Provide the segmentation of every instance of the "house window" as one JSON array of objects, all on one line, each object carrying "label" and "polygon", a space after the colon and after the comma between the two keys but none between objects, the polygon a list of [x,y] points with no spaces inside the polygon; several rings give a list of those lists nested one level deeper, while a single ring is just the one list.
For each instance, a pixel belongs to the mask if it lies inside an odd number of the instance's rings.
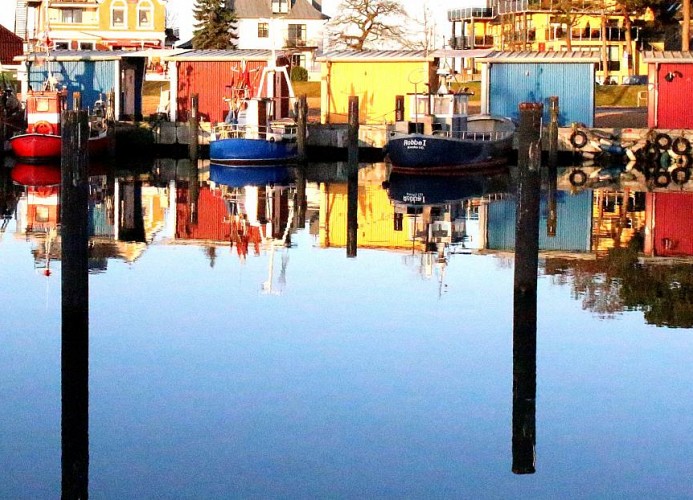
[{"label": "house window", "polygon": [[269,24],[265,22],[259,22],[258,25],[258,38],[269,38]]},{"label": "house window", "polygon": [[54,49],[57,50],[69,50],[70,48],[70,43],[68,42],[55,42],[53,46]]},{"label": "house window", "polygon": [[79,49],[82,50],[95,50],[95,43],[93,42],[80,42],[79,45]]},{"label": "house window", "polygon": [[111,28],[126,28],[127,26],[126,22],[127,16],[127,8],[124,1],[118,0],[113,3],[111,9]]},{"label": "house window", "polygon": [[288,13],[288,6],[289,0],[272,0],[272,11],[274,14],[283,13]]},{"label": "house window", "polygon": [[138,28],[149,28],[153,27],[153,7],[149,0],[141,3],[138,7]]},{"label": "house window", "polygon": [[288,32],[287,47],[300,47],[306,45],[306,24],[289,24],[288,28]]},{"label": "house window", "polygon": [[306,68],[306,58],[305,54],[293,54],[291,57],[291,65],[292,67],[296,67],[298,66]]},{"label": "house window", "polygon": [[62,9],[61,12],[62,17],[61,19],[63,23],[69,23],[73,24],[78,23],[82,23],[82,13],[83,13],[82,9],[74,8],[76,9]]}]

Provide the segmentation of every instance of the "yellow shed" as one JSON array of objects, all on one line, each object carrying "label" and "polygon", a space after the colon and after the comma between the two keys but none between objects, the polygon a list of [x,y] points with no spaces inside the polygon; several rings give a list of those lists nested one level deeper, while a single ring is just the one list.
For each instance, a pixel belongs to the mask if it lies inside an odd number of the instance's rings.
[{"label": "yellow shed", "polygon": [[[359,124],[381,124],[394,122],[398,96],[405,96],[410,93],[425,91],[429,87],[435,92],[438,83],[437,60],[430,52],[406,50],[360,51],[349,50],[327,52],[317,59],[321,64],[321,123],[348,123],[348,97],[356,95],[359,99]],[[404,98],[404,116],[408,116],[408,99]]]}]

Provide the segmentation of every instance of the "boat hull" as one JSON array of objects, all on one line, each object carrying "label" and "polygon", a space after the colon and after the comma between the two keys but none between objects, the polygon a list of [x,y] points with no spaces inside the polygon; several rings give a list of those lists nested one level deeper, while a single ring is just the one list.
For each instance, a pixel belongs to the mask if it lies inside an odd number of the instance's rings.
[{"label": "boat hull", "polygon": [[10,138],[10,146],[13,153],[16,157],[26,161],[44,161],[61,157],[61,147],[62,141],[59,135],[29,133],[16,136]]},{"label": "boat hull", "polygon": [[[505,164],[512,149],[512,133],[496,140],[491,140],[460,138],[412,133],[408,134],[392,133],[386,148],[388,157],[393,167],[401,170],[420,171],[428,171],[443,170],[451,168],[481,169]],[[478,135],[483,138],[483,133]]]},{"label": "boat hull", "polygon": [[210,161],[217,163],[243,165],[276,164],[297,161],[297,142],[283,141],[270,141],[262,139],[229,138],[216,140],[210,143]]},{"label": "boat hull", "polygon": [[247,165],[237,166],[225,164],[210,163],[209,169],[210,179],[215,183],[231,187],[258,186],[264,186],[269,184],[276,185],[287,185],[293,181],[295,177],[293,167],[285,164],[281,165],[272,164],[258,165]]},{"label": "boat hull", "polygon": [[[10,147],[15,157],[25,162],[42,162],[59,159],[61,157],[62,139],[59,135],[29,133],[15,136],[10,138]],[[105,133],[96,137],[89,138],[88,143],[88,149],[90,157],[104,156],[109,151],[112,138]]]}]

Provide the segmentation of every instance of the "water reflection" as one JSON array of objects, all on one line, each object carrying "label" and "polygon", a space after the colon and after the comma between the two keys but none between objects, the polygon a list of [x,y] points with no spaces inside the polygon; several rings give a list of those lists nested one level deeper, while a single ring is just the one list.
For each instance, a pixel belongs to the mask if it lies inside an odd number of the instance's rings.
[{"label": "water reflection", "polygon": [[[234,248],[241,259],[292,244],[292,234],[306,225],[321,248],[348,248],[349,178],[347,167],[338,163],[297,168],[288,166],[237,168],[200,162],[196,169],[186,160],[157,160],[151,169],[133,171],[104,165],[92,165],[89,178],[90,271],[104,272],[112,258],[135,262],[151,244],[203,242],[212,266],[219,246]],[[687,326],[688,257],[693,256],[693,228],[679,216],[693,210],[693,193],[686,184],[653,189],[628,176],[597,188],[577,187],[569,182],[573,167],[559,169],[555,177],[544,174],[540,208],[539,249],[544,257],[543,271],[557,282],[571,281],[576,299],[600,316],[611,317],[623,310],[642,310],[647,320],[659,325]],[[362,165],[355,178],[358,188],[355,214],[359,247],[415,252],[424,275],[456,253],[513,251],[515,247],[515,220],[514,169],[497,170],[482,176],[426,177],[390,172],[385,164]],[[60,259],[59,166],[14,164],[3,180],[3,228],[14,215],[17,233],[31,241],[35,267],[50,275],[50,263]],[[652,297],[654,287],[636,285],[646,280],[660,283],[661,290]]]},{"label": "water reflection", "polygon": [[[297,293],[286,288],[290,253],[308,242],[323,256],[338,254],[342,262],[347,244],[349,174],[340,164],[260,171],[223,170],[202,161],[197,168],[186,161],[160,160],[147,170],[107,167],[89,176],[89,269],[103,271],[97,282],[118,273],[108,265],[115,259],[132,263],[156,246],[202,246],[211,266],[216,266],[222,248],[232,252],[235,264],[262,257],[263,274],[255,283],[263,299],[296,299]],[[505,425],[500,453],[507,471],[507,451],[512,440],[513,472],[535,472],[537,372],[537,291],[515,298],[512,369],[512,438],[508,427],[510,408],[507,390],[498,408],[488,404],[485,384],[476,385],[474,358],[488,359],[474,349],[487,333],[495,308],[478,313],[485,318],[476,324],[468,312],[444,324],[451,296],[444,294],[443,272],[480,264],[479,255],[514,251],[518,237],[514,224],[517,205],[514,168],[489,175],[453,178],[419,178],[393,175],[384,164],[362,165],[356,178],[358,247],[382,250],[381,256],[396,252],[416,263],[425,277],[440,273],[439,298],[415,297],[431,315],[425,332],[446,347],[434,353],[437,362],[454,364],[454,371],[466,370],[463,382],[445,394],[445,405],[472,394],[462,420],[456,406],[436,427],[455,420],[459,434],[438,436],[445,454],[465,447],[459,444],[473,434],[483,435],[467,470],[472,470],[490,440],[482,422],[498,418]],[[641,191],[615,183],[595,189],[577,189],[566,183],[566,169],[544,179],[539,211],[540,274],[551,276],[552,283],[568,285],[585,308],[609,319],[622,311],[641,310],[647,322],[662,326],[691,328],[693,315],[690,297],[693,289],[687,247],[690,236],[680,218],[674,225],[674,213],[688,209],[690,193],[678,190]],[[63,259],[58,243],[62,213],[55,184],[38,180],[50,171],[29,173],[18,165],[5,170],[0,192],[5,212],[15,217],[16,225],[2,226],[31,242],[35,267],[48,271]],[[214,375],[246,363],[244,349],[256,356],[278,344],[292,344],[297,328],[282,337],[271,331],[246,335],[262,345],[255,351],[234,325],[230,342],[228,316],[244,314],[247,302],[241,307],[224,309],[218,338],[241,346],[218,356],[206,346],[195,353],[196,370],[211,370]],[[365,344],[349,359],[339,359],[341,372],[316,389],[320,398],[304,404],[305,393],[294,397],[293,418],[302,413],[301,403],[324,419],[319,407],[336,396],[330,391],[355,364],[364,368],[371,362],[371,345]],[[64,386],[64,416],[83,414],[87,356],[77,348],[68,349],[73,358],[63,365],[64,382],[77,385],[77,397]],[[75,449],[64,448],[65,471],[87,470],[88,425],[84,419],[63,422],[64,434]],[[396,357],[403,324],[422,312],[396,303],[393,311],[377,310],[377,328],[392,328],[381,348]],[[167,331],[153,348],[149,329],[140,348],[151,356],[169,348],[176,353],[174,380],[188,360],[180,361],[178,349],[189,349],[182,333]],[[372,400],[351,402],[370,390],[367,374],[345,398],[345,412],[360,411],[360,417],[392,395],[376,392]],[[302,369],[312,377],[325,353],[334,361],[334,345],[324,344],[327,334],[317,339],[295,341],[319,346]],[[321,331],[341,322],[340,311],[324,312],[320,296],[301,320],[319,318]],[[405,387],[400,419],[406,419],[406,398],[416,400],[437,384],[448,384],[435,373],[419,387]],[[233,418],[236,411],[253,423],[258,416],[219,396],[219,422]],[[198,431],[199,420],[171,434],[173,442],[189,431],[198,439],[214,425],[205,420]],[[274,365],[297,360],[277,353],[264,359],[257,378],[263,380]],[[469,294],[463,304],[483,299],[473,295],[485,277],[470,272]],[[239,380],[247,381],[234,372],[212,391],[234,391]],[[509,344],[485,344],[492,357],[509,357]],[[375,264],[367,280],[368,288],[387,287]],[[456,357],[448,358],[445,349],[470,350],[469,368]],[[189,328],[196,329],[211,312],[196,306]],[[361,338],[346,328],[337,332],[346,338],[336,351]],[[542,420],[542,446],[556,445],[545,438],[552,423],[545,416]],[[181,392],[196,399],[205,385],[186,385]],[[542,481],[551,474],[550,454],[542,454]],[[286,402],[271,380],[267,399]],[[237,452],[236,441],[229,447],[223,439],[222,461]],[[546,416],[562,402],[555,398],[540,407]],[[509,387],[510,371],[501,362],[502,386]],[[219,296],[237,291],[225,280]],[[427,338],[416,338],[414,351],[426,347]],[[401,364],[419,376],[417,363]],[[371,252],[361,252],[357,260],[374,259]],[[549,315],[550,304],[540,308],[540,316]],[[256,449],[247,455],[263,462]],[[343,314],[360,316],[360,308]],[[544,377],[553,369],[542,364]],[[311,234],[312,238],[299,238],[298,232]],[[314,287],[330,292],[323,282]],[[283,324],[272,324],[284,335]],[[134,362],[128,354],[122,366]],[[310,429],[326,427],[322,420]],[[258,436],[246,438],[252,447]],[[241,389],[253,394],[257,386]],[[204,401],[214,407],[215,396]],[[349,448],[347,438],[339,450]],[[118,330],[112,337],[128,334]],[[266,313],[266,301],[259,308]]]}]

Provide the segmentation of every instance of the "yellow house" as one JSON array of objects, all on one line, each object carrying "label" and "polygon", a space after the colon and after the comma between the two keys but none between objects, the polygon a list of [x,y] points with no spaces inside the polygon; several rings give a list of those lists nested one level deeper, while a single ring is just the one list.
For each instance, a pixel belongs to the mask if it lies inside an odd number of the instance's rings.
[{"label": "yellow house", "polygon": [[[496,50],[557,51],[571,50],[605,52],[606,68],[601,62],[595,75],[600,82],[606,78],[615,83],[621,83],[630,75],[646,74],[646,66],[640,60],[638,49],[640,41],[640,27],[630,27],[631,47],[628,46],[627,33],[623,16],[617,13],[614,0],[605,0],[604,6],[582,0],[570,3],[572,11],[568,14],[560,11],[566,4],[552,0],[502,2],[488,0],[488,8],[474,8],[452,9],[448,11],[448,18],[451,22],[453,35],[450,39],[450,47],[456,49],[469,49],[492,48]],[[458,69],[476,73],[478,69],[465,60]],[[637,20],[652,20],[652,13],[648,11],[644,16],[639,16]]]},{"label": "yellow house", "polygon": [[317,58],[321,65],[321,123],[348,123],[348,111],[349,97],[356,95],[359,99],[359,124],[376,124],[391,123],[395,121],[398,102],[405,102],[402,109],[406,115],[407,100],[403,96],[416,92],[427,92],[429,83],[433,86],[437,85],[436,62],[432,54],[421,51],[397,50],[375,51],[349,51],[330,51]]},{"label": "yellow house", "polygon": [[18,9],[25,8],[27,21],[26,40],[34,50],[50,49],[63,50],[109,50],[155,48],[164,48],[165,34],[166,4],[165,0],[30,0],[18,4]]}]

